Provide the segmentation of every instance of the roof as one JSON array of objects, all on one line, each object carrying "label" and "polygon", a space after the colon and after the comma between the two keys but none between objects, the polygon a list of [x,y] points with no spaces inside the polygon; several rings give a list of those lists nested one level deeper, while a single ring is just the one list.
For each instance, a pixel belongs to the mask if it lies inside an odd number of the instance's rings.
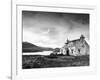
[{"label": "roof", "polygon": [[71,42],[76,42],[81,40],[79,39],[74,39],[76,40],[72,40],[64,44],[67,44]]},{"label": "roof", "polygon": [[[81,40],[79,39],[74,39],[76,40],[72,40],[64,44],[67,44],[71,42],[75,43],[74,44],[78,43],[76,42]],[[85,39],[83,40],[85,40],[85,44],[89,46],[89,45]]]}]

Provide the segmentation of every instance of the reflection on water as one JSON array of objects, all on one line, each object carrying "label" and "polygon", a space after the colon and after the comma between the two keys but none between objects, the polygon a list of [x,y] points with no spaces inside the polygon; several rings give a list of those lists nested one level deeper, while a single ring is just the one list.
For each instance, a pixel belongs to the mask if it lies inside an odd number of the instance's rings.
[{"label": "reflection on water", "polygon": [[41,52],[31,52],[23,53],[23,55],[51,55],[49,54],[53,52],[51,51],[45,51]]}]

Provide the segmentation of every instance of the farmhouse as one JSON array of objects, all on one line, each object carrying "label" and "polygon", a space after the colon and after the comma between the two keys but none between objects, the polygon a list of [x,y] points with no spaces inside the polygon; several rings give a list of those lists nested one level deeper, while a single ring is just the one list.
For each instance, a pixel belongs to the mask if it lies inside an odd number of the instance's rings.
[{"label": "farmhouse", "polygon": [[73,40],[71,41],[67,39],[67,41],[64,46],[60,49],[60,53],[66,55],[80,56],[83,55],[89,55],[89,46],[85,39],[85,38],[82,34],[79,39]]}]

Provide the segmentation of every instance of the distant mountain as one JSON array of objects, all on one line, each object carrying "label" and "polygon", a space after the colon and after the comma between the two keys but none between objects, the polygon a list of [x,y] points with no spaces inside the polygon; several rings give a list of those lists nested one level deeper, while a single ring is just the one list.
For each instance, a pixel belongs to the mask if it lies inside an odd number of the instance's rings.
[{"label": "distant mountain", "polygon": [[49,51],[53,51],[53,48],[43,47],[37,46],[31,43],[27,42],[22,42],[22,52],[36,52]]}]

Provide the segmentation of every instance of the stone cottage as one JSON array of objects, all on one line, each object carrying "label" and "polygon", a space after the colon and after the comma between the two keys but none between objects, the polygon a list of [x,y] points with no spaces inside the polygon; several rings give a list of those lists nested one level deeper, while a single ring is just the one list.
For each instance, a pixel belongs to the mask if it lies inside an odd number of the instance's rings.
[{"label": "stone cottage", "polygon": [[82,34],[79,39],[73,40],[71,40],[71,41],[67,39],[67,41],[64,46],[60,49],[60,53],[66,55],[80,56],[83,55],[89,55],[89,46],[85,39],[85,38]]}]

